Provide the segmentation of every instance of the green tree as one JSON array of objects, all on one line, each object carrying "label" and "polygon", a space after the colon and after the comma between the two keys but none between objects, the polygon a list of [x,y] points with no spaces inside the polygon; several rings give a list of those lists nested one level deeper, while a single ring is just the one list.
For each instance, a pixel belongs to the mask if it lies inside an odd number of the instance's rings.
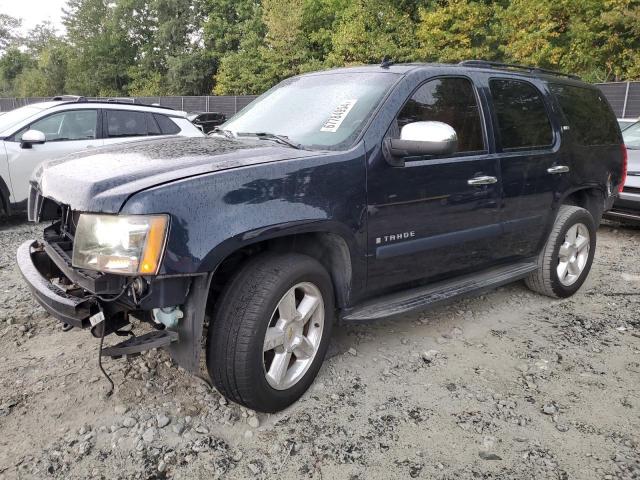
[{"label": "green tree", "polygon": [[357,0],[350,3],[342,15],[332,40],[332,51],[328,57],[327,64],[333,66],[364,63],[378,63],[384,57],[388,57],[396,61],[413,61],[416,46],[415,35],[415,24],[411,19],[410,15],[398,9],[395,2],[388,0]]},{"label": "green tree", "polygon": [[416,35],[421,43],[416,50],[416,58],[422,61],[451,62],[457,62],[467,59],[484,59],[491,60],[496,58],[497,52],[493,30],[494,22],[494,13],[497,6],[475,0],[444,0],[428,8],[420,9]]},{"label": "green tree", "polygon": [[265,61],[261,54],[264,43],[265,27],[260,15],[256,15],[254,18],[244,23],[244,33],[236,51],[231,52],[222,58],[216,77],[214,92],[219,95],[235,95],[258,94],[263,92],[272,86],[264,73],[266,68]]},{"label": "green tree", "polygon": [[0,53],[4,52],[10,45],[16,42],[19,38],[17,31],[21,24],[21,20],[8,15],[0,13]]},{"label": "green tree", "polygon": [[33,66],[33,60],[30,55],[21,51],[16,45],[8,48],[0,58],[0,94],[8,96],[14,95],[14,87],[15,79],[24,71]]},{"label": "green tree", "polygon": [[51,38],[47,46],[42,48],[32,65],[17,76],[14,83],[14,93],[18,96],[24,97],[33,96],[52,96],[66,93],[66,83],[68,75],[68,66],[70,54],[68,45],[62,40],[58,38]]},{"label": "green tree", "polygon": [[69,0],[68,7],[63,16],[63,21],[67,29],[67,36],[74,53],[69,62],[69,78],[66,86],[70,92],[88,95],[112,96],[125,94],[129,79],[128,70],[136,61],[136,48],[129,40],[129,33],[121,19],[133,14],[127,2],[113,4],[107,0]]}]

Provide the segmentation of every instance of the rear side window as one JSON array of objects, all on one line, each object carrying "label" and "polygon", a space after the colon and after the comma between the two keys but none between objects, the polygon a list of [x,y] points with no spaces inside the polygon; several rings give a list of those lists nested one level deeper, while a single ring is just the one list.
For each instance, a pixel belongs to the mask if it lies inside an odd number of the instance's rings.
[{"label": "rear side window", "polygon": [[469,80],[462,78],[439,78],[425,83],[416,91],[402,109],[397,118],[398,135],[402,127],[410,123],[422,121],[437,121],[445,123],[454,128],[458,137],[458,153],[481,151],[484,150],[483,132],[478,105],[472,85]]},{"label": "rear side window", "polygon": [[107,134],[109,138],[120,137],[145,136],[147,135],[147,127],[145,112],[110,110],[106,110],[107,128]]},{"label": "rear side window", "polygon": [[620,136],[616,118],[614,114],[602,93],[595,89],[559,84],[550,84],[549,88],[556,98],[568,122],[572,136],[577,142],[583,145],[599,145],[620,143]]},{"label": "rear side window", "polygon": [[489,83],[502,146],[504,150],[527,148],[543,147],[551,145],[553,141],[553,132],[541,94],[533,85],[527,82],[508,79],[493,79]]},{"label": "rear side window", "polygon": [[164,115],[160,114],[153,114],[161,130],[162,134],[169,135],[178,134],[180,131],[180,129],[171,119]]}]

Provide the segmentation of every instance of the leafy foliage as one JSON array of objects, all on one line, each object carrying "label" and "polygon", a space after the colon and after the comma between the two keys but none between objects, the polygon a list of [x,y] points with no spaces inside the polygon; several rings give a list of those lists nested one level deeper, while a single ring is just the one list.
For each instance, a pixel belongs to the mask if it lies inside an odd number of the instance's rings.
[{"label": "leafy foliage", "polygon": [[283,78],[313,70],[354,64],[379,62],[384,56],[399,61],[455,62],[473,57],[554,68],[578,74],[591,81],[631,80],[640,78],[640,0],[69,0],[63,16],[67,34],[61,37],[52,25],[43,22],[23,37],[17,34],[21,21],[0,13],[0,95],[43,96],[66,93],[90,95],[146,95],[251,94],[265,91]]}]

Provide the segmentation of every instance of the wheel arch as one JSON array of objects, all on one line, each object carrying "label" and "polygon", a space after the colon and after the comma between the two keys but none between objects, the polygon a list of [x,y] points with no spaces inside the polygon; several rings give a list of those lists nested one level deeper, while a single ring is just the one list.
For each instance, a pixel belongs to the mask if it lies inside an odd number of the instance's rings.
[{"label": "wheel arch", "polygon": [[[340,226],[329,222],[313,222],[309,224],[298,223],[287,228],[275,227],[249,232],[228,241],[211,254],[218,258],[213,273],[211,293],[219,293],[237,269],[250,258],[263,252],[292,253],[305,254],[317,260],[328,272],[332,280],[337,307],[342,307],[349,304],[354,283],[364,275],[360,267],[355,260],[355,238]],[[220,254],[221,249],[224,253]]]},{"label": "wheel arch", "polygon": [[10,192],[9,188],[4,179],[0,175],[0,216],[4,214],[7,216],[11,215]]},{"label": "wheel arch", "polygon": [[585,209],[591,213],[597,228],[600,222],[605,209],[605,193],[600,186],[585,186],[580,188],[569,191],[562,199],[559,203],[559,205],[574,205]]}]

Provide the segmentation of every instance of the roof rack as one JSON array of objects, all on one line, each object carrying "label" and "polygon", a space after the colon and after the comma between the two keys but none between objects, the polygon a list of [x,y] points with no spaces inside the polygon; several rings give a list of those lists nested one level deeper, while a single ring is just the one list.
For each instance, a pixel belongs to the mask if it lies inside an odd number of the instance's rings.
[{"label": "roof rack", "polygon": [[61,95],[57,96],[53,96],[52,101],[61,101],[78,102],[82,102],[86,101],[86,97],[82,96],[74,95]]},{"label": "roof rack", "polygon": [[520,70],[533,73],[542,73],[551,75],[567,77],[572,79],[581,80],[579,76],[558,71],[531,66],[521,65],[482,60],[466,60],[459,63],[460,66],[483,68],[492,68],[510,70],[508,69],[516,70]]},{"label": "roof rack", "polygon": [[163,106],[156,104],[136,103],[134,98],[134,101],[125,101],[117,99],[110,99],[96,100],[88,98],[82,96],[68,95],[63,95],[59,96],[56,96],[51,99],[53,101],[63,101],[66,103],[90,102],[91,103],[118,105],[138,106],[158,108],[168,110],[175,111],[175,109],[171,107],[167,106]]}]

